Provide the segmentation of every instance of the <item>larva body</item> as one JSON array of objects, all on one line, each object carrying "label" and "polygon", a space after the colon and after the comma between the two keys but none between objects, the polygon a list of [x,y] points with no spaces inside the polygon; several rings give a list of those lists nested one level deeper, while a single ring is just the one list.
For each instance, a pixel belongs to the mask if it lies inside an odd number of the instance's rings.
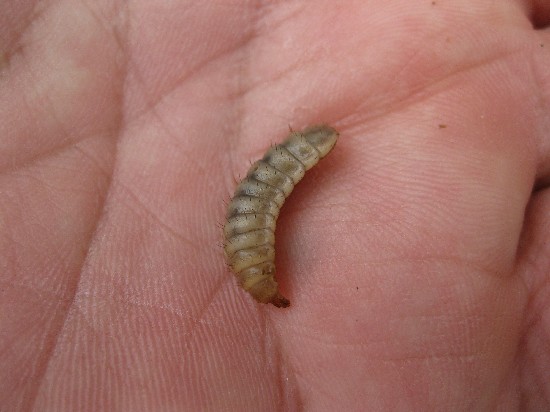
[{"label": "larva body", "polygon": [[338,137],[338,132],[329,126],[322,125],[308,128],[300,132],[292,132],[284,142],[268,150],[262,159],[253,164],[245,177],[236,188],[234,196],[229,204],[224,229],[225,241],[224,246],[227,262],[237,277],[239,284],[260,303],[271,303],[278,307],[287,307],[291,303],[279,293],[275,275],[275,234],[276,222],[280,209],[296,184],[302,179],[305,173],[333,149]]}]

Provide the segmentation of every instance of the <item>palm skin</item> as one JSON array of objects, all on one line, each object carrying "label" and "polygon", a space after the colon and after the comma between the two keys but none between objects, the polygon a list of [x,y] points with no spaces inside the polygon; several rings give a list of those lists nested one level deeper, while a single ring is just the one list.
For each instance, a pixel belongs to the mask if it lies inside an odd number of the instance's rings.
[{"label": "palm skin", "polygon": [[[144,410],[541,410],[550,408],[550,244],[547,239],[550,228],[550,35],[543,27],[550,19],[550,8],[541,2],[392,1],[274,4],[171,2],[5,2],[1,16],[0,132],[0,284],[0,405],[7,410]],[[278,280],[293,306],[284,310],[257,304],[237,286],[224,265],[219,226],[235,180],[270,144],[284,139],[289,124],[296,129],[324,121],[342,133],[334,151],[304,178],[287,202],[277,225]]]}]

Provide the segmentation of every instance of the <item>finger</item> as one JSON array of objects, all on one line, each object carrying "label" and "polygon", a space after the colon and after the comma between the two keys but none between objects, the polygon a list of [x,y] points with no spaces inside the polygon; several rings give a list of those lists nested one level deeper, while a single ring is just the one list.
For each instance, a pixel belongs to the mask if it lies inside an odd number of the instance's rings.
[{"label": "finger", "polygon": [[536,82],[536,87],[535,94],[538,101],[538,124],[539,136],[538,140],[539,146],[539,155],[537,169],[537,178],[536,187],[538,188],[550,186],[550,70],[547,69],[550,67],[550,28],[546,28],[535,33],[540,38],[538,50],[535,50],[533,58],[533,72]]},{"label": "finger", "polygon": [[532,75],[534,82],[534,86],[533,95],[535,100],[536,120],[535,130],[537,130],[538,156],[535,188],[539,189],[550,185],[550,133],[548,132],[550,129],[550,72],[547,67],[550,67],[550,3],[546,0],[533,0],[525,2],[527,9],[527,15],[533,26],[536,30],[533,31],[534,39],[532,65]]},{"label": "finger", "polygon": [[520,386],[524,392],[522,395],[532,410],[544,410],[548,408],[547,403],[541,398],[540,393],[550,393],[550,384],[547,378],[548,372],[548,362],[540,361],[548,358],[549,339],[548,324],[544,319],[549,319],[550,313],[549,299],[550,295],[550,274],[548,270],[550,263],[550,242],[547,241],[550,228],[550,191],[546,190],[535,194],[532,199],[526,211],[525,225],[518,253],[518,272],[526,286],[529,297],[523,322],[523,334],[517,362],[521,369],[519,374],[522,380]]},{"label": "finger", "polygon": [[550,3],[546,0],[532,0],[530,5],[531,10],[531,20],[534,26],[538,28],[542,28],[547,27],[550,23]]},{"label": "finger", "polygon": [[537,101],[536,106],[538,110],[537,116],[538,144],[538,156],[536,186],[538,188],[550,186],[550,83],[550,72],[548,69],[550,66],[550,28],[535,33],[540,38],[538,49],[534,51],[533,60],[533,74],[536,90],[534,90],[535,97]]}]

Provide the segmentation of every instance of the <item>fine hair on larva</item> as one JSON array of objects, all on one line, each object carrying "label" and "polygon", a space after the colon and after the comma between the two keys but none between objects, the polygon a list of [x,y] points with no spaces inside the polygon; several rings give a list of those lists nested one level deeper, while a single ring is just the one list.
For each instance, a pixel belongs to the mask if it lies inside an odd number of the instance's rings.
[{"label": "fine hair on larva", "polygon": [[340,134],[334,129],[326,125],[316,125],[299,132],[292,131],[284,142],[270,148],[263,157],[250,167],[245,178],[239,183],[228,206],[224,231],[224,250],[227,263],[236,276],[240,286],[247,291],[259,302],[272,304],[278,307],[288,307],[291,302],[280,294],[275,276],[275,232],[277,217],[286,199],[307,171],[332,150]]}]

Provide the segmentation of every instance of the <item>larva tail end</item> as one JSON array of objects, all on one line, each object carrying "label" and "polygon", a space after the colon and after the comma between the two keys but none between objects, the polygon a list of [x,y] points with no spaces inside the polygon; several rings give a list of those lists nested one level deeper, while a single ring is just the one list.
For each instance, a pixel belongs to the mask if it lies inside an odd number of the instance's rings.
[{"label": "larva tail end", "polygon": [[278,293],[270,302],[271,303],[275,306],[279,308],[285,308],[289,306],[290,306],[290,301]]},{"label": "larva tail end", "polygon": [[[268,267],[267,273],[260,276],[261,281],[252,280],[256,282],[251,285],[246,285],[246,283],[241,280],[241,284],[245,290],[247,290],[254,298],[258,302],[266,304],[270,303],[277,307],[284,308],[288,307],[290,305],[290,301],[284,297],[279,293],[278,286],[273,274],[274,270],[274,266],[271,262]],[[245,274],[246,270],[240,273]]]}]

